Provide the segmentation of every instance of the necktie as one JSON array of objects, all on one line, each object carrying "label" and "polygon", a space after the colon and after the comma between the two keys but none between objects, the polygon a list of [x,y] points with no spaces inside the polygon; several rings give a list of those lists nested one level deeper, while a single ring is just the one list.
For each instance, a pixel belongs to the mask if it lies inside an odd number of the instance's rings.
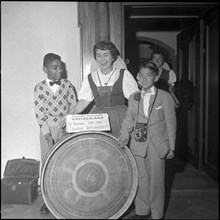
[{"label": "necktie", "polygon": [[54,84],[61,85],[61,81],[59,80],[57,81],[51,81],[49,82],[50,86],[53,86]]}]

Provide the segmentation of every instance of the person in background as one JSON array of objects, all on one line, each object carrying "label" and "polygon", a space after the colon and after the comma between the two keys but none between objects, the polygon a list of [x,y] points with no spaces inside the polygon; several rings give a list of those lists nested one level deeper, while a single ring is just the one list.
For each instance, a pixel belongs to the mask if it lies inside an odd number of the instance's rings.
[{"label": "person in background", "polygon": [[159,70],[158,76],[157,76],[155,84],[154,84],[157,88],[162,89],[170,93],[175,101],[176,107],[179,106],[179,102],[174,93],[175,91],[175,89],[176,75],[174,71],[172,69],[164,68],[165,61],[165,57],[162,51],[158,50],[156,50],[152,52],[151,56],[151,60],[154,64],[155,63]]},{"label": "person in background", "polygon": [[93,55],[98,64],[99,68],[98,70],[90,73],[88,75],[84,80],[80,89],[78,93],[78,97],[79,101],[77,103],[74,107],[70,114],[79,114],[94,100],[95,105],[93,107],[90,113],[107,113],[109,117],[111,131],[110,133],[118,138],[121,125],[121,123],[124,118],[125,113],[127,109],[126,101],[133,92],[138,91],[138,86],[136,81],[132,75],[128,70],[119,68],[112,65],[117,59],[118,54],[118,50],[114,44],[110,41],[100,41],[94,45],[93,50]]},{"label": "person in background", "polygon": [[151,213],[152,219],[159,219],[163,218],[164,212],[165,190],[165,160],[173,158],[174,156],[176,133],[176,120],[175,105],[173,99],[169,93],[163,90],[156,88],[155,84],[158,74],[158,68],[151,60],[150,62],[141,63],[139,72],[137,76],[138,81],[142,88],[141,91],[136,92],[131,95],[128,102],[128,108],[121,126],[119,141],[119,146],[123,148],[130,143],[129,147],[135,158],[138,170],[138,187],[135,199],[135,209],[136,215],[130,218],[133,219],[147,219]]},{"label": "person in background", "polygon": [[[75,105],[77,100],[76,99],[75,89],[73,85],[69,80],[65,79],[61,79],[63,71],[63,68],[61,58],[59,55],[53,53],[49,53],[44,56],[43,63],[43,70],[47,75],[46,79],[40,82],[35,86],[34,91],[35,116],[39,125],[40,129],[41,158],[42,166],[43,166],[46,155],[56,142],[64,136],[62,129],[58,126],[60,122],[71,110]],[[42,214],[46,214],[50,212],[44,203],[40,210]]]}]

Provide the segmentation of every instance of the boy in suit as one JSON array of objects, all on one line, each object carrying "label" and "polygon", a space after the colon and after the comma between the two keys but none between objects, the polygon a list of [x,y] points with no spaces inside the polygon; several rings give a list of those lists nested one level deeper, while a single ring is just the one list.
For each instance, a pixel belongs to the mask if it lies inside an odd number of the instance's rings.
[{"label": "boy in suit", "polygon": [[139,176],[139,184],[135,201],[135,207],[136,215],[132,218],[137,219],[145,219],[151,213],[152,219],[159,219],[163,218],[164,212],[165,188],[164,184],[165,172],[165,159],[169,159],[174,157],[176,130],[176,121],[175,104],[170,94],[164,90],[158,89],[153,85],[158,74],[158,68],[152,61],[141,64],[139,72],[137,76],[138,82],[142,88],[142,90],[134,93],[129,97],[129,105],[120,131],[119,144],[122,148],[130,142],[130,149],[134,156],[137,164]]},{"label": "boy in suit", "polygon": [[[53,53],[49,53],[44,56],[43,65],[43,71],[47,74],[47,78],[36,85],[34,91],[35,116],[39,125],[40,129],[41,156],[42,165],[47,153],[53,146],[57,141],[63,137],[63,133],[59,126],[60,121],[69,113],[76,103],[76,96],[74,87],[70,81],[66,79],[61,79],[63,71],[63,68],[61,58],[59,55]],[[41,213],[44,214],[50,213],[45,204],[41,208]]]}]

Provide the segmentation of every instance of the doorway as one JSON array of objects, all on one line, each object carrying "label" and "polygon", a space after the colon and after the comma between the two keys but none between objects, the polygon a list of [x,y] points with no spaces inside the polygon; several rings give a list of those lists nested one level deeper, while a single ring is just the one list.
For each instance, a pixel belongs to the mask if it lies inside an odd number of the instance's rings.
[{"label": "doorway", "polygon": [[[198,169],[203,169],[205,163],[204,159],[205,155],[204,148],[204,116],[205,118],[204,100],[205,92],[203,91],[205,82],[204,79],[206,70],[204,65],[207,55],[204,51],[204,46],[206,43],[204,36],[204,20],[217,9],[219,3],[207,2],[190,2],[186,3],[182,2],[123,2],[124,29],[124,40],[123,49],[124,58],[127,62],[128,70],[136,77],[138,70],[138,65],[142,59],[149,59],[151,51],[153,47],[162,47],[168,53],[167,61],[171,63],[171,66],[175,71],[177,78],[176,87],[180,87],[182,81],[190,81],[192,87],[186,89],[186,91],[192,91],[195,102],[192,103],[192,100],[186,100],[190,103],[185,103],[184,108],[177,109],[177,118],[178,122],[176,146],[175,154],[181,159],[190,163]],[[172,48],[171,52],[161,44],[167,45]],[[179,94],[182,95],[184,90],[182,89]],[[218,147],[209,146],[210,149]],[[190,109],[185,108],[186,106]]]},{"label": "doorway", "polygon": [[[149,55],[152,48],[160,46],[166,51],[168,60],[175,71],[177,78],[177,88],[181,88],[178,96],[184,107],[177,109],[177,119],[179,120],[177,129],[176,155],[185,161],[190,163],[198,169],[206,169],[208,174],[218,180],[218,134],[218,121],[214,119],[218,118],[218,83],[218,56],[218,10],[219,2],[113,2],[106,3],[109,7],[110,37],[111,41],[116,42],[122,57],[127,65],[128,70],[136,77],[138,70],[140,59],[149,59]],[[95,19],[97,12],[95,2],[79,2],[79,26],[81,30],[82,64],[82,79],[89,73],[92,56],[91,49],[95,40],[95,31],[96,23],[100,21]],[[212,109],[212,104],[216,104],[217,108]],[[216,129],[213,136],[212,127]],[[187,82],[180,83],[183,79]]]}]

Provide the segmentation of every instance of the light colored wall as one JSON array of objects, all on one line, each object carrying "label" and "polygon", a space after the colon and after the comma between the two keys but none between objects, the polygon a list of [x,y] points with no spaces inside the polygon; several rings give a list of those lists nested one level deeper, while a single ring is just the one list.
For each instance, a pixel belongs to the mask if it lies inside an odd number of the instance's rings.
[{"label": "light colored wall", "polygon": [[80,57],[80,32],[78,26],[77,2],[11,2],[3,1],[1,4],[1,57],[2,61],[1,66],[1,102],[2,118],[1,129],[2,133],[1,137],[1,178],[2,178],[7,160],[24,157],[40,160],[39,127],[35,118],[34,107],[34,98],[33,93],[35,84],[43,80],[46,76],[42,69],[42,64],[44,55],[49,52],[58,53],[66,64],[68,78],[75,86],[77,91],[79,90],[81,78]]},{"label": "light colored wall", "polygon": [[173,31],[165,32],[161,31],[153,32],[141,32],[141,31],[136,33],[137,38],[140,37],[146,37],[154,39],[156,39],[163,42],[171,47],[175,50],[175,56],[177,52],[177,36],[179,32],[171,32]]}]

